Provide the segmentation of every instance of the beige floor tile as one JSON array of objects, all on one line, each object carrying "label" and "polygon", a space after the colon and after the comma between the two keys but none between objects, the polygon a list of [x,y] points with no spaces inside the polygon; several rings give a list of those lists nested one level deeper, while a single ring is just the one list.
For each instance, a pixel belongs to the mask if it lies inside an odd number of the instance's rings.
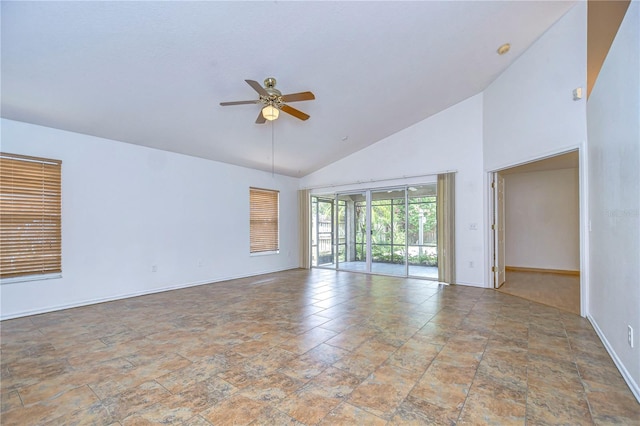
[{"label": "beige floor tile", "polygon": [[363,354],[352,354],[354,353],[345,356],[332,365],[335,367],[345,371],[363,380],[376,370],[383,361],[379,359],[372,359]]},{"label": "beige floor tile", "polygon": [[280,372],[292,378],[302,381],[307,381],[315,377],[324,371],[328,366],[328,364],[317,360],[312,356],[307,353],[292,360],[278,370]]},{"label": "beige floor tile", "polygon": [[66,391],[50,399],[23,407],[19,407],[8,411],[2,414],[2,425],[29,425],[44,424],[64,416],[71,416],[76,412],[85,408],[88,408],[99,401],[95,394],[87,386],[77,388]]},{"label": "beige floor tile", "polygon": [[135,388],[122,393],[116,396],[107,398],[102,401],[105,406],[115,419],[121,420],[135,413],[159,402],[163,399],[168,397],[170,393],[156,382],[147,382]]},{"label": "beige floor tile", "polygon": [[370,412],[379,417],[389,419],[413,387],[418,376],[412,372],[393,365],[385,365],[379,368],[352,392],[348,399],[349,403]]},{"label": "beige floor tile", "polygon": [[592,414],[595,423],[602,425],[611,424],[640,425],[640,405],[629,392],[625,391],[624,387],[610,384],[604,384],[585,380],[586,393]]},{"label": "beige floor tile", "polygon": [[282,373],[276,372],[272,372],[257,379],[251,382],[249,386],[240,390],[241,394],[252,399],[274,403],[283,400],[289,395],[303,386],[305,381],[292,378]]},{"label": "beige floor tile", "polygon": [[97,402],[88,407],[70,413],[66,413],[56,418],[47,424],[56,425],[92,425],[97,426],[104,425],[106,426],[111,425],[115,426],[121,424],[116,421],[112,415],[101,402]]},{"label": "beige floor tile", "polygon": [[263,410],[267,409],[268,404],[264,402],[251,399],[239,394],[235,394],[221,403],[206,410],[199,415],[214,425],[247,425],[259,418]]},{"label": "beige floor tile", "polygon": [[197,414],[206,409],[217,405],[238,391],[234,386],[220,378],[215,377],[207,380],[198,382],[182,391],[181,393],[174,395],[169,398],[178,398],[182,405],[188,407]]},{"label": "beige floor tile", "polygon": [[364,410],[347,403],[341,403],[341,404],[324,417],[324,419],[318,424],[323,426],[344,425],[360,425],[383,426],[387,424],[387,421],[372,414]]},{"label": "beige floor tile", "polygon": [[327,344],[338,347],[345,350],[350,351],[354,350],[363,343],[377,334],[377,331],[368,327],[359,325],[350,328],[338,334],[326,341]]},{"label": "beige floor tile", "polygon": [[443,363],[435,360],[430,366],[411,392],[412,396],[432,404],[440,407],[461,409],[466,398],[476,372],[475,364],[467,367]]},{"label": "beige floor tile", "polygon": [[156,378],[157,382],[172,393],[178,393],[190,386],[198,382],[207,380],[212,378],[225,370],[226,366],[223,360],[218,357],[212,356],[213,357],[203,358],[191,363],[186,366]]},{"label": "beige floor tile", "polygon": [[279,345],[279,348],[283,349],[292,353],[300,355],[308,351],[325,342],[335,336],[337,332],[318,327],[317,327],[289,339]]},{"label": "beige floor tile", "polygon": [[455,425],[460,413],[460,409],[456,408],[447,408],[438,406],[420,399],[409,396],[398,408],[388,424],[393,425],[407,425],[418,426],[427,425],[448,426]]},{"label": "beige floor tile", "polygon": [[302,423],[310,425],[318,423],[333,409],[342,402],[342,398],[331,397],[327,396],[313,387],[306,387],[290,395],[282,401],[277,404],[276,408]]},{"label": "beige floor tile", "polygon": [[594,424],[589,410],[589,406],[585,394],[576,392],[560,390],[552,386],[542,386],[538,387],[529,385],[527,396],[527,422],[534,424],[574,424],[587,425]]},{"label": "beige floor tile", "polygon": [[391,355],[388,363],[419,373],[423,373],[435,358],[441,350],[443,346],[424,342],[424,341],[418,339],[412,338]]},{"label": "beige floor tile", "polygon": [[194,417],[194,412],[185,404],[177,405],[162,403],[157,403],[138,411],[120,421],[124,426],[137,425],[156,425],[160,424],[165,425],[181,425],[186,421]]},{"label": "beige floor tile", "polygon": [[256,426],[269,426],[280,425],[301,426],[305,426],[304,424],[298,421],[290,416],[275,408],[270,406],[263,409],[258,415],[249,425]]},{"label": "beige floor tile", "polygon": [[190,419],[189,419],[184,422],[184,426],[211,426],[211,423],[198,414]]},{"label": "beige floor tile", "polygon": [[456,424],[459,425],[494,425],[498,426],[507,425],[525,425],[526,405],[523,401],[519,403],[512,400],[488,397],[478,393],[470,394],[465,403],[459,419]]},{"label": "beige floor tile", "polygon": [[0,414],[13,409],[20,408],[23,406],[20,396],[17,391],[11,391],[0,394],[1,407]]},{"label": "beige floor tile", "polygon": [[349,351],[333,346],[324,343],[319,345],[306,353],[307,356],[319,362],[329,365],[333,364],[349,353]]}]

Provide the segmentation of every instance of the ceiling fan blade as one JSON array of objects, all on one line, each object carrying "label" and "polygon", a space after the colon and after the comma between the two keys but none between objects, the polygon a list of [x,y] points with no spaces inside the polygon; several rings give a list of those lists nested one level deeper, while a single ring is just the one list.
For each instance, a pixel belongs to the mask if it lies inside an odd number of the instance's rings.
[{"label": "ceiling fan blade", "polygon": [[258,82],[251,80],[245,80],[248,84],[262,96],[268,97],[269,95],[267,91]]},{"label": "ceiling fan blade", "polygon": [[263,116],[262,111],[261,109],[259,113],[259,114],[255,122],[257,124],[264,124],[266,122],[266,118]]},{"label": "ceiling fan blade", "polygon": [[304,92],[282,95],[281,99],[285,102],[292,102],[299,101],[314,100],[315,98],[314,94],[312,92],[308,91]]},{"label": "ceiling fan blade", "polygon": [[280,110],[289,114],[301,120],[306,120],[311,117],[310,116],[303,112],[287,105],[285,104],[284,104],[280,106]]},{"label": "ceiling fan blade", "polygon": [[250,104],[254,104],[259,103],[259,100],[253,100],[251,101],[241,101],[225,102],[221,102],[220,105],[223,106],[237,105]]}]

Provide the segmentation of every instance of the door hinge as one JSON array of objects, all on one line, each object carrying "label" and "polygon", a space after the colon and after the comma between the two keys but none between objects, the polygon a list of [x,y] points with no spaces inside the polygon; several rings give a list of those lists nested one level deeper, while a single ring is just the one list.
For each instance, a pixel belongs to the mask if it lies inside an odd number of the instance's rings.
[{"label": "door hinge", "polygon": [[495,188],[495,181],[492,181],[491,186],[491,188]]},{"label": "door hinge", "polygon": [[493,266],[491,270],[493,271],[491,272],[495,272],[496,270],[495,266]]},{"label": "door hinge", "polygon": [[495,230],[495,224],[492,224],[491,227],[492,230]]}]

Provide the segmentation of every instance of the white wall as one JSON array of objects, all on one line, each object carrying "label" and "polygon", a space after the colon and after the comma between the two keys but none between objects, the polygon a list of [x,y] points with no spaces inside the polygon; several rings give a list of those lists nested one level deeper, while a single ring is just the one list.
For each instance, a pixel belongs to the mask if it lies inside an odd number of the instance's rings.
[{"label": "white wall", "polygon": [[[456,170],[456,278],[458,283],[484,287],[484,243],[481,225],[483,221],[483,187],[482,148],[482,94],[475,96],[330,165],[301,179],[301,188],[316,188],[319,192],[336,190],[332,185],[361,182],[370,187],[382,186],[381,182],[368,182],[372,180],[398,179],[393,181],[394,184],[420,181],[419,177],[411,180],[402,177],[430,174],[451,170]],[[468,229],[472,223],[477,224],[477,230]],[[473,262],[474,267],[469,267],[469,262]]]},{"label": "white wall", "polygon": [[579,194],[578,168],[564,169],[508,174],[504,175],[505,181],[505,216],[506,238],[506,266],[576,271],[580,271]]},{"label": "white wall", "polygon": [[[640,401],[640,172],[640,3],[636,1],[631,3],[598,77],[588,102],[589,213],[592,229],[589,236],[590,254],[589,258],[590,278],[589,316],[632,389]],[[627,325],[633,326],[635,347],[631,348],[627,342]]]},{"label": "white wall", "polygon": [[[1,120],[2,151],[62,160],[62,279],[2,284],[0,288],[2,318],[6,318],[109,299],[158,291],[164,289],[294,268],[298,265],[297,179],[280,176],[216,162],[9,120]],[[249,252],[249,185],[280,190],[281,228],[280,232],[281,252],[277,255],[250,257]],[[157,265],[157,272],[151,272],[152,265]]]},{"label": "white wall", "polygon": [[573,101],[572,96],[573,89],[580,87],[586,90],[586,2],[579,2],[543,35],[484,91],[484,170],[496,170],[553,154],[574,149],[586,141],[586,111],[585,100]]}]

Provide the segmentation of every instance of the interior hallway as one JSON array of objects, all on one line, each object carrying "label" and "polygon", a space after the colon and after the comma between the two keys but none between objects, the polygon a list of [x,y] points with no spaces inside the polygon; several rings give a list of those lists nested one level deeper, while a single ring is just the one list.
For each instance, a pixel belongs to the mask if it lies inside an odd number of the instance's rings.
[{"label": "interior hallway", "polygon": [[498,289],[501,292],[550,306],[579,315],[580,313],[580,279],[579,275],[560,274],[549,272],[536,272],[514,271],[506,270],[506,282]]},{"label": "interior hallway", "polygon": [[159,423],[195,425],[228,424],[366,425],[403,424],[640,424],[640,408],[588,321],[567,312],[488,289],[440,285],[430,281],[321,270],[296,270],[205,285],[1,322],[1,416],[3,425],[52,424],[79,424],[114,425]]}]

